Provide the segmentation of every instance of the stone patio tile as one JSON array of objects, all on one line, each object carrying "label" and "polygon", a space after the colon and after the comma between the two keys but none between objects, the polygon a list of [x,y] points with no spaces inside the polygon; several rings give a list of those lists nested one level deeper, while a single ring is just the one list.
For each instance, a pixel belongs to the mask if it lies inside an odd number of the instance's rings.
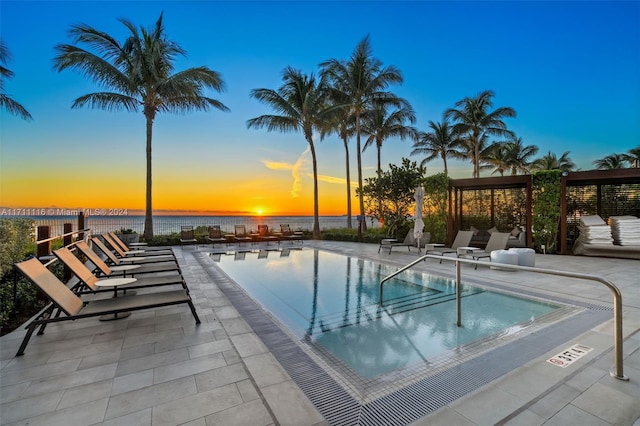
[{"label": "stone patio tile", "polygon": [[58,391],[29,398],[22,398],[18,400],[0,405],[0,424],[7,424],[54,411],[63,396],[64,391]]},{"label": "stone patio tile", "polygon": [[117,363],[102,366],[72,372],[33,381],[23,394],[26,396],[42,394],[58,390],[66,389],[114,378]]},{"label": "stone patio tile", "polygon": [[95,401],[105,398],[108,398],[111,392],[112,384],[112,380],[105,380],[103,381],[79,386],[72,388],[66,390],[60,402],[57,407],[57,410],[71,407],[77,405]]},{"label": "stone patio tile", "polygon": [[198,391],[202,392],[233,383],[244,381],[249,377],[243,365],[241,363],[228,366],[224,366],[200,373],[195,376]]},{"label": "stone patio tile", "polygon": [[146,370],[114,378],[111,390],[111,396],[144,388],[153,384],[153,369]]},{"label": "stone patio tile", "polygon": [[175,379],[200,373],[226,365],[223,355],[219,353],[217,354],[212,354],[175,363],[158,367],[154,369],[154,384],[170,381]]},{"label": "stone patio tile", "polygon": [[183,336],[182,327],[177,329],[150,333],[141,335],[129,336],[125,337],[122,347],[125,348],[142,344],[147,343],[154,343],[162,341],[167,339],[172,336],[174,337]]},{"label": "stone patio tile", "polygon": [[227,334],[231,336],[241,334],[248,333],[252,331],[250,327],[243,318],[232,318],[228,319],[222,320],[222,323]]},{"label": "stone patio tile", "polygon": [[443,407],[440,409],[428,416],[418,420],[411,425],[414,426],[428,426],[439,425],[472,426],[477,425],[450,407]]},{"label": "stone patio tile", "polygon": [[638,397],[630,395],[603,384],[597,383],[577,397],[571,404],[586,412],[615,425],[631,425],[640,415],[640,405]]},{"label": "stone patio tile", "polygon": [[208,416],[205,418],[207,426],[215,426],[219,425],[232,426],[242,426],[246,425],[259,426],[266,426],[275,422],[261,400],[256,400],[248,402]]},{"label": "stone patio tile", "polygon": [[528,409],[546,419],[551,418],[580,394],[580,392],[574,388],[563,384],[556,388],[534,403]]},{"label": "stone patio tile", "polygon": [[147,343],[139,345],[121,349],[120,361],[126,361],[132,359],[150,355],[154,354],[154,343]]},{"label": "stone patio tile", "polygon": [[60,361],[92,355],[99,354],[117,349],[119,349],[122,343],[121,338],[119,340],[90,344],[75,348],[71,348],[64,350],[54,352],[48,362],[50,363]]},{"label": "stone patio tile", "polygon": [[172,364],[178,362],[188,359],[188,350],[185,348],[175,350],[141,357],[119,362],[116,372],[116,376],[120,376],[157,367],[164,365]]},{"label": "stone patio tile", "polygon": [[86,356],[82,358],[80,365],[78,366],[78,370],[86,369],[117,362],[120,360],[121,352],[118,348],[118,350],[109,352],[105,352],[93,355]]},{"label": "stone patio tile", "polygon": [[190,346],[188,349],[190,358],[194,358],[205,355],[223,352],[232,349],[232,346],[230,340],[226,339]]},{"label": "stone patio tile", "polygon": [[102,426],[151,426],[151,415],[152,409],[148,408],[143,410],[123,416],[108,420],[102,423]]},{"label": "stone patio tile", "polygon": [[21,396],[25,389],[29,386],[30,382],[23,382],[12,385],[4,386],[0,387],[0,404],[8,403],[21,398]]},{"label": "stone patio tile", "polygon": [[242,403],[241,397],[235,385],[231,384],[226,386],[178,399],[154,406],[152,413],[152,425],[157,426],[167,425],[170,426],[176,425],[218,412]]},{"label": "stone patio tile", "polygon": [[565,426],[572,425],[605,426],[611,426],[610,424],[597,417],[590,414],[572,405],[568,405],[545,423],[545,426]]},{"label": "stone patio tile", "polygon": [[244,362],[259,388],[291,380],[289,376],[277,360],[270,353],[266,353],[244,358]]},{"label": "stone patio tile", "polygon": [[236,383],[236,384],[244,402],[252,401],[260,398],[260,397],[252,380],[247,379]]},{"label": "stone patio tile", "polygon": [[70,426],[69,419],[73,419],[73,425],[91,425],[102,421],[109,400],[105,398],[94,402],[78,405],[64,409],[34,417],[19,423],[26,426]]},{"label": "stone patio tile", "polygon": [[494,424],[512,413],[530,399],[509,393],[503,390],[495,384],[490,384],[461,399],[460,399],[448,405],[473,422],[479,425],[483,425]]},{"label": "stone patio tile", "polygon": [[54,363],[35,366],[28,368],[11,370],[2,372],[2,386],[5,386],[18,383],[25,381],[36,380],[52,376],[68,373],[76,370],[81,361],[80,357],[75,359],[69,360]]},{"label": "stone patio tile", "polygon": [[179,426],[206,426],[206,422],[204,417],[202,417],[195,420],[190,421],[182,424]]},{"label": "stone patio tile", "polygon": [[[200,333],[185,335],[164,340],[155,343],[155,352],[158,353],[162,352],[196,345],[211,342],[215,340],[213,332],[209,331]],[[180,329],[182,333],[182,328],[180,328]]]},{"label": "stone patio tile", "polygon": [[183,396],[194,395],[197,391],[194,378],[191,376],[151,386],[137,390],[128,392],[110,397],[105,419],[111,419],[119,417],[161,404],[176,400],[176,396]]},{"label": "stone patio tile", "polygon": [[300,426],[313,425],[325,421],[313,405],[296,385],[291,381],[287,381],[260,389],[267,403],[276,417],[278,423],[282,426]]},{"label": "stone patio tile", "polygon": [[248,333],[240,335],[230,337],[239,354],[243,358],[248,357],[254,355],[266,353],[268,352],[268,350],[259,337],[252,333]]},{"label": "stone patio tile", "polygon": [[505,423],[505,425],[512,426],[539,426],[545,423],[546,419],[529,410],[525,410]]}]

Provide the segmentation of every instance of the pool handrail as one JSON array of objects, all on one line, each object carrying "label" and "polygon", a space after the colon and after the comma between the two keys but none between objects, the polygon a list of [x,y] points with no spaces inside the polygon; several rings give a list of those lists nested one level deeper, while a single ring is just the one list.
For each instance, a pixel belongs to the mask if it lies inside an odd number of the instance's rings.
[{"label": "pool handrail", "polygon": [[463,263],[475,265],[498,267],[505,269],[526,271],[530,272],[588,280],[602,283],[610,289],[613,295],[614,327],[614,371],[610,372],[611,376],[620,380],[629,381],[628,377],[623,374],[623,366],[622,307],[622,294],[616,285],[610,281],[598,276],[588,274],[555,270],[542,268],[499,263],[443,256],[426,254],[420,257],[387,276],[382,279],[379,284],[379,304],[383,308],[383,287],[384,283],[402,272],[423,261],[430,258],[437,259],[443,261],[450,261],[456,263],[456,292],[457,314],[457,325],[461,326],[460,319],[461,315],[460,302],[460,286],[461,270],[460,265]]}]

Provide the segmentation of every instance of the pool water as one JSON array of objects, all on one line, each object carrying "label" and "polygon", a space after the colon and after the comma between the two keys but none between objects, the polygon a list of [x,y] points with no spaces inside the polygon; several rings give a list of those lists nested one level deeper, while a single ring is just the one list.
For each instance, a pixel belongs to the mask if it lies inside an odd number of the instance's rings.
[{"label": "pool water", "polygon": [[509,335],[539,317],[556,310],[559,306],[544,302],[501,293],[470,285],[462,285],[462,327],[456,327],[455,281],[409,270],[385,283],[383,295],[386,304],[383,308],[378,305],[378,285],[382,278],[396,271],[395,267],[315,249],[305,249],[248,253],[243,256],[220,256],[217,265],[258,303],[298,338],[323,349],[363,378],[368,379],[420,362],[427,362],[444,353],[491,336]]}]

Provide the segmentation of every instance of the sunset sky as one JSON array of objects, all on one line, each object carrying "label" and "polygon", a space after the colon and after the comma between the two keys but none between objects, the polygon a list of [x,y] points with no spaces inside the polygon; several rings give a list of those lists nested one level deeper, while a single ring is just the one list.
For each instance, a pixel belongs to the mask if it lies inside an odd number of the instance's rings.
[{"label": "sunset sky", "polygon": [[[142,113],[110,112],[86,108],[71,110],[71,103],[78,97],[102,89],[74,71],[53,71],[54,45],[71,41],[66,32],[72,24],[84,23],[124,41],[128,30],[117,20],[124,17],[140,27],[151,28],[163,10],[166,34],[188,52],[176,62],[176,70],[204,65],[221,73],[226,85],[225,93],[206,93],[227,105],[232,112],[209,111],[178,115],[159,114],[154,124],[154,210],[215,211],[222,214],[313,214],[311,160],[304,137],[298,133],[282,134],[246,128],[247,119],[273,112],[248,95],[253,88],[279,88],[282,70],[289,65],[307,73],[318,72],[318,64],[330,58],[347,59],[359,41],[369,33],[374,56],[402,71],[405,83],[390,89],[410,102],[417,113],[417,128],[426,131],[429,120],[440,121],[443,112],[459,100],[489,89],[495,91],[494,106],[511,106],[518,116],[505,122],[525,143],[539,146],[539,155],[569,151],[571,159],[583,170],[592,169],[592,161],[613,153],[623,153],[640,144],[640,2],[636,1],[392,2],[177,1],[173,2],[137,1],[0,1],[0,35],[13,56],[6,66],[16,74],[4,83],[4,92],[23,105],[35,119],[27,122],[0,109],[0,208],[112,208],[145,209],[145,121]],[[346,213],[344,147],[337,137],[316,141],[320,180],[320,214],[339,215]],[[411,153],[412,141],[386,140],[382,149],[382,164],[398,163]],[[365,178],[375,174],[376,152],[373,148],[362,154]],[[454,162],[449,173],[454,177],[471,177],[472,167],[469,162]],[[350,150],[352,180],[356,182],[355,141]],[[443,171],[441,160],[428,163],[428,175]]]}]

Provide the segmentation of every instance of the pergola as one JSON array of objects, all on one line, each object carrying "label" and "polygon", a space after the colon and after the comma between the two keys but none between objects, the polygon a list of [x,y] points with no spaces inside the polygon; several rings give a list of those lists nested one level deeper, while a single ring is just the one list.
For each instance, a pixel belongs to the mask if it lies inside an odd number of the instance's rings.
[{"label": "pergola", "polygon": [[[626,168],[628,169],[599,170],[576,172],[568,172],[561,177],[561,217],[566,219],[560,221],[560,253],[566,255],[569,251],[569,244],[576,235],[577,220],[581,214],[595,214],[600,216],[606,221],[610,216],[627,215],[634,215],[640,217],[640,168]],[[589,204],[584,201],[585,195],[580,201],[580,190],[589,194]]]},{"label": "pergola", "polygon": [[513,189],[523,189],[525,193],[524,202],[524,216],[526,220],[525,228],[527,241],[527,247],[532,247],[532,180],[531,175],[518,175],[516,176],[509,176],[478,178],[460,179],[451,180],[448,187],[449,196],[447,234],[448,243],[451,244],[458,230],[460,230],[463,224],[465,211],[464,200],[465,193],[473,191],[489,191],[490,197],[489,214],[491,225],[495,225],[496,209],[496,195],[497,191]]}]

